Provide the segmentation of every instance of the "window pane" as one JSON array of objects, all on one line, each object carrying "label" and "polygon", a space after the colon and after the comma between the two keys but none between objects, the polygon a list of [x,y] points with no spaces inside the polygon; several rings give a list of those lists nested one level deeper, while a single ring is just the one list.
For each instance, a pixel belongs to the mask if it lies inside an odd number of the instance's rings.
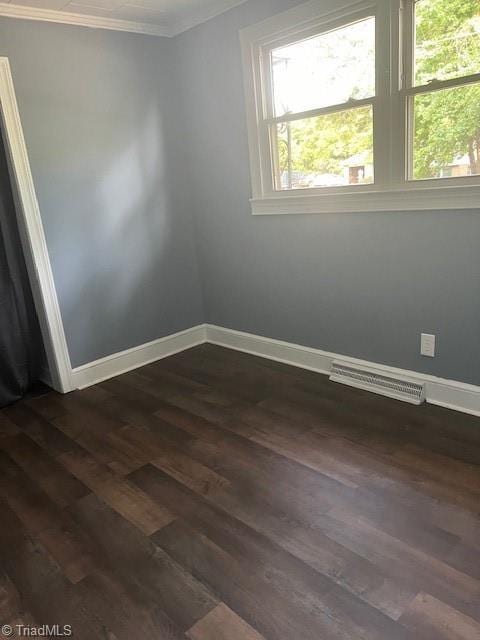
[{"label": "window pane", "polygon": [[442,80],[468,75],[480,72],[480,0],[417,0],[415,4],[415,20],[416,36],[415,57],[416,61],[415,80],[417,86],[426,84],[433,79]]},{"label": "window pane", "polygon": [[275,116],[281,116],[287,113],[296,113],[347,102],[350,98],[359,99],[375,96],[375,18],[369,18],[353,24],[288,46],[272,50],[272,66]]},{"label": "window pane", "polygon": [[476,84],[417,95],[414,99],[414,125],[413,178],[418,179],[480,175],[480,84]]},{"label": "window pane", "polygon": [[369,106],[276,125],[277,163],[277,189],[282,190],[341,186],[373,182],[373,108]]}]

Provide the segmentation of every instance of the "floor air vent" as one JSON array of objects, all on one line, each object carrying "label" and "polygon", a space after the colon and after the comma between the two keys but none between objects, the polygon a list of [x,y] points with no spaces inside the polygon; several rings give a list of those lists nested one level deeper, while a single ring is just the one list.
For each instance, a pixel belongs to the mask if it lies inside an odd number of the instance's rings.
[{"label": "floor air vent", "polygon": [[422,404],[425,400],[425,385],[411,379],[387,374],[385,372],[370,368],[358,366],[340,361],[334,361],[332,365],[330,380],[350,386],[373,392],[382,395],[418,405]]}]

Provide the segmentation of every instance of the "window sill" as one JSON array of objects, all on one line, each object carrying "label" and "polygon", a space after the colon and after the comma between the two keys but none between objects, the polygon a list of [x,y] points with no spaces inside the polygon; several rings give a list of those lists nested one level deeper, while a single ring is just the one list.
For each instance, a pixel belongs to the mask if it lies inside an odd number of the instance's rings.
[{"label": "window sill", "polygon": [[480,209],[480,184],[470,186],[414,187],[408,187],[386,190],[358,190],[354,186],[351,192],[314,194],[304,193],[282,193],[251,199],[252,215],[318,214],[323,213],[380,212],[403,211]]}]

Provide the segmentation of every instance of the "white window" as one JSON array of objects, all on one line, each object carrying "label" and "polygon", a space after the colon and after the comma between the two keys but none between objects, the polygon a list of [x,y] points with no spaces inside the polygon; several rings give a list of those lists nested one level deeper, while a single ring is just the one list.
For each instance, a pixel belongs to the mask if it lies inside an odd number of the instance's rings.
[{"label": "white window", "polygon": [[375,0],[350,4],[328,0],[314,0],[241,31],[244,66],[254,213],[311,213],[327,211],[351,211],[480,208],[480,0]]}]

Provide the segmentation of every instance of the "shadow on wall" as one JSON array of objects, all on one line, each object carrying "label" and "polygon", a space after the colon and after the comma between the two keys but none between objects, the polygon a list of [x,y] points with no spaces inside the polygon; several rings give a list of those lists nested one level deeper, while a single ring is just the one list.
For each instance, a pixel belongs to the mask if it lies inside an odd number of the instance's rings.
[{"label": "shadow on wall", "polygon": [[133,134],[128,144],[115,152],[115,161],[107,167],[102,175],[94,176],[93,185],[87,187],[84,180],[77,184],[85,203],[84,190],[89,189],[88,210],[74,209],[68,234],[79,238],[89,233],[89,242],[72,240],[60,261],[65,267],[61,272],[62,309],[74,366],[78,366],[80,360],[89,361],[159,337],[162,326],[167,333],[178,330],[172,300],[175,276],[178,267],[174,252],[182,223],[173,217],[166,159],[166,143],[161,116],[158,107],[153,106],[145,116],[138,119],[137,135]]},{"label": "shadow on wall", "polygon": [[182,135],[175,81],[174,52],[169,39],[58,24],[4,19],[0,21],[0,53],[9,58],[45,233],[71,361],[74,367],[200,323],[203,314],[190,212],[172,206],[178,190],[170,185],[181,184],[180,172],[172,169],[177,152],[174,135]]}]

